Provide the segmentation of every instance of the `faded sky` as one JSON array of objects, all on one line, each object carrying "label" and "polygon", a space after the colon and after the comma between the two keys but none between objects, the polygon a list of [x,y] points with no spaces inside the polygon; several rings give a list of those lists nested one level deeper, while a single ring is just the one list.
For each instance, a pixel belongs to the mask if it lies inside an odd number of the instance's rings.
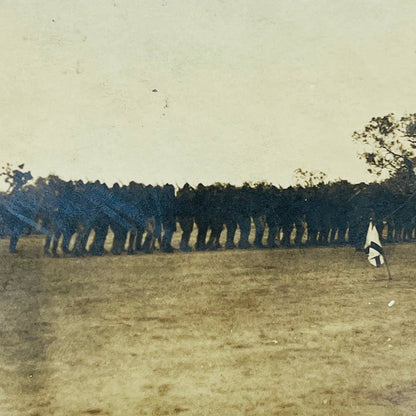
[{"label": "faded sky", "polygon": [[66,179],[99,179],[111,184],[116,181],[127,183],[131,180],[148,183],[190,183],[223,181],[238,184],[246,180],[265,180],[285,186],[292,182],[295,168],[325,171],[331,179],[340,177],[354,182],[367,179],[365,164],[357,159],[357,148],[350,139],[354,130],[360,130],[372,116],[416,111],[416,2],[387,0],[223,0],[52,0],[0,0],[0,88],[1,162],[25,163],[36,177],[55,173]]}]

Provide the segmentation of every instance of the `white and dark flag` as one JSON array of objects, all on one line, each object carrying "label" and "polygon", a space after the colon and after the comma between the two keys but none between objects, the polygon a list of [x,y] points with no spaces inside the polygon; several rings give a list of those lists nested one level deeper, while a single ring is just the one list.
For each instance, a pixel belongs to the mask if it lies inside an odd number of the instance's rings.
[{"label": "white and dark flag", "polygon": [[385,261],[384,257],[384,253],[381,245],[379,235],[377,229],[371,220],[370,222],[367,234],[366,241],[364,248],[368,251],[368,259],[371,264],[379,268]]}]

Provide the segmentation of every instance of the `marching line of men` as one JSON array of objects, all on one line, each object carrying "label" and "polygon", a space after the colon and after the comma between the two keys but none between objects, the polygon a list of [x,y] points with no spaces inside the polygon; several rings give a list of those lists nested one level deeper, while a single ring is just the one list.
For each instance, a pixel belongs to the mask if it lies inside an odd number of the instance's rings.
[{"label": "marching line of men", "polygon": [[[126,250],[129,255],[141,251],[151,254],[157,245],[162,252],[173,252],[172,239],[179,222],[181,234],[179,249],[185,252],[193,250],[213,250],[222,248],[220,238],[225,229],[225,249],[264,248],[311,246],[334,244],[341,245],[349,244],[359,250],[363,246],[369,219],[373,218],[381,236],[388,242],[409,241],[415,237],[415,222],[416,214],[414,204],[408,196],[393,192],[382,184],[354,184],[344,181],[307,187],[289,187],[284,189],[263,183],[252,186],[245,184],[241,187],[219,184],[207,186],[200,184],[195,188],[187,184],[176,191],[174,185],[154,186],[132,182],[127,186],[114,185],[110,188],[101,182],[64,181],[57,177],[51,176],[45,179],[39,178],[35,184],[16,187],[11,193],[5,193],[0,195],[0,211],[3,236],[10,236],[9,252],[16,253],[19,236],[36,229],[47,236],[43,252],[57,256],[59,241],[63,254],[76,256],[93,255],[101,256],[105,253],[104,247],[110,228],[113,234],[111,253],[118,256]],[[195,227],[197,233],[195,247],[190,247],[190,239]],[[71,249],[69,244],[74,235],[75,241]],[[255,236],[250,236],[253,222]],[[91,244],[87,247],[89,237],[93,235]],[[239,240],[235,240],[239,229]]]}]

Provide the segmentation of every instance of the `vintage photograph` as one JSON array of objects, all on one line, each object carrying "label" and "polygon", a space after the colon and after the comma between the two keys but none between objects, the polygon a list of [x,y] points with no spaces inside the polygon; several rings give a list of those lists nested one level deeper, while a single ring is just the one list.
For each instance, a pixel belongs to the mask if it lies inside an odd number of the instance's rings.
[{"label": "vintage photograph", "polygon": [[416,72],[416,3],[403,0],[0,0],[0,412],[0,416],[160,416],[164,415],[277,416],[408,416],[416,414],[416,363],[414,359],[416,330],[416,92],[412,87]]}]

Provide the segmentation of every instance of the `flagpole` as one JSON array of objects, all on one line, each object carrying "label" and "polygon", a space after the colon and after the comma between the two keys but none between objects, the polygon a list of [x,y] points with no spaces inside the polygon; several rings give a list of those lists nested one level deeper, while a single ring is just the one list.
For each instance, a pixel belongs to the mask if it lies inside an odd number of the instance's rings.
[{"label": "flagpole", "polygon": [[388,271],[389,281],[392,281],[392,278],[390,270],[387,259],[385,255],[385,254],[383,249],[383,254],[387,270]]}]

